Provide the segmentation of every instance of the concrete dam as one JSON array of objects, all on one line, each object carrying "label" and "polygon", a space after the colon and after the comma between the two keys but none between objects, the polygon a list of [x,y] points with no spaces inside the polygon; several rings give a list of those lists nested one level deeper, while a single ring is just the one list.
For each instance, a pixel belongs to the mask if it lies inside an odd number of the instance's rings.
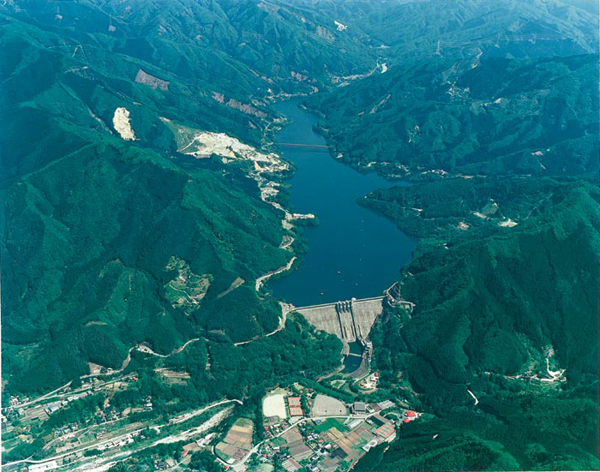
[{"label": "concrete dam", "polygon": [[363,341],[368,337],[370,330],[378,316],[382,315],[384,297],[380,296],[363,299],[355,299],[326,304],[316,305],[298,308],[295,311],[303,315],[309,323],[313,325],[316,329],[325,331],[336,336],[344,342],[344,344],[359,340]]}]

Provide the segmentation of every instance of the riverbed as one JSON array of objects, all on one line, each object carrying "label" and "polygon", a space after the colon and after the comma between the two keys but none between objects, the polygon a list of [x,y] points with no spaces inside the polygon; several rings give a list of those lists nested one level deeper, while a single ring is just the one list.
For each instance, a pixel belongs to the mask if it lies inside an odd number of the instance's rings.
[{"label": "riverbed", "polygon": [[[297,166],[289,188],[291,211],[302,213],[313,213],[318,217],[319,226],[303,228],[309,249],[295,269],[284,277],[267,282],[275,296],[297,306],[301,306],[381,295],[384,290],[399,278],[401,266],[408,262],[417,242],[403,233],[389,220],[359,205],[357,199],[378,188],[386,188],[404,183],[389,181],[375,174],[362,174],[331,157],[327,149],[281,146],[284,158]],[[298,99],[275,104],[275,109],[292,121],[277,133],[275,142],[308,145],[325,145],[324,138],[312,130],[317,120],[315,116],[298,107]]]}]

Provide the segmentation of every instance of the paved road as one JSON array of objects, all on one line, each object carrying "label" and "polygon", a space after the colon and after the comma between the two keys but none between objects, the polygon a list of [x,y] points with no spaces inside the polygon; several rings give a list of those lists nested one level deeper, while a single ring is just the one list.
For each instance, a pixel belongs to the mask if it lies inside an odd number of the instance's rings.
[{"label": "paved road", "polygon": [[251,340],[234,343],[235,346],[239,346],[243,345],[248,344],[264,337],[269,337],[284,329],[287,320],[287,316],[289,312],[295,311],[295,307],[293,305],[285,303],[280,301],[280,304],[282,308],[282,312],[279,324],[277,328],[271,332],[264,335]]}]

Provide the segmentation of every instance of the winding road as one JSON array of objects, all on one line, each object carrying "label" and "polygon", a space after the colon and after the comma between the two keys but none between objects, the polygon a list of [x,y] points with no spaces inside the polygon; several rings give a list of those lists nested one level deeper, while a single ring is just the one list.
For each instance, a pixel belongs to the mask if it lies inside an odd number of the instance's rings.
[{"label": "winding road", "polygon": [[267,273],[257,278],[255,282],[255,288],[256,292],[260,292],[259,291],[264,283],[264,282],[274,275],[278,274],[282,272],[290,270],[297,257],[293,256],[287,264],[283,266],[276,270]]},{"label": "winding road", "polygon": [[287,315],[291,312],[295,310],[295,306],[291,304],[286,303],[279,301],[282,308],[282,312],[279,323],[278,327],[274,330],[262,336],[257,337],[250,340],[234,343],[235,346],[240,346],[248,344],[264,337],[269,337],[284,329],[287,319]]}]

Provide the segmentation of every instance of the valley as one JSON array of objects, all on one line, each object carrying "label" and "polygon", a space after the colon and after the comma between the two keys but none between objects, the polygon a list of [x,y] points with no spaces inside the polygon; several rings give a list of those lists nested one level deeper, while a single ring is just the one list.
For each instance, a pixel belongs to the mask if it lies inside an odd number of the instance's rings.
[{"label": "valley", "polygon": [[371,472],[469,470],[598,470],[598,265],[600,261],[600,213],[598,111],[598,6],[587,0],[478,1],[262,0],[78,0],[71,2],[4,2],[0,7],[0,116],[6,124],[0,131],[0,215],[2,283],[2,469],[11,472],[80,471],[107,472],[244,472]]},{"label": "valley", "polygon": [[277,297],[299,306],[338,301],[354,297],[361,298],[379,295],[399,277],[399,267],[410,259],[415,242],[396,228],[387,220],[357,204],[357,200],[373,189],[392,186],[394,184],[374,174],[361,174],[333,160],[324,149],[309,146],[323,146],[324,139],[312,130],[318,119],[298,107],[300,99],[277,103],[274,108],[285,115],[291,122],[275,135],[276,141],[286,143],[282,148],[282,157],[290,162],[295,167],[293,176],[289,182],[289,202],[295,211],[315,213],[318,225],[303,227],[302,235],[308,250],[300,256],[299,267],[285,277],[279,277],[269,282],[267,286]]}]

